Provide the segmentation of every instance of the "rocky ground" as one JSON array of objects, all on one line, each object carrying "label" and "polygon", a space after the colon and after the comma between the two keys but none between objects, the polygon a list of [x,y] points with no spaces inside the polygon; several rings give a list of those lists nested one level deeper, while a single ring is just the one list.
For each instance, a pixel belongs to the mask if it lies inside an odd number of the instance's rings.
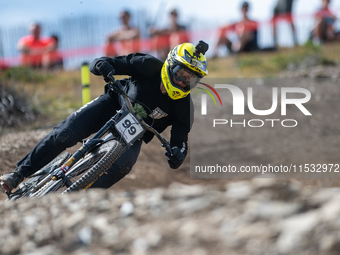
[{"label": "rocky ground", "polygon": [[186,185],[174,183],[167,188],[160,188],[121,192],[96,190],[68,195],[51,195],[38,199],[30,199],[9,203],[1,203],[0,238],[1,254],[40,254],[44,255],[73,254],[224,254],[266,254],[270,255],[281,254],[339,254],[340,244],[340,203],[340,188],[314,189],[306,189],[299,181],[286,181],[260,178],[251,180],[229,183],[223,189],[207,185]]}]

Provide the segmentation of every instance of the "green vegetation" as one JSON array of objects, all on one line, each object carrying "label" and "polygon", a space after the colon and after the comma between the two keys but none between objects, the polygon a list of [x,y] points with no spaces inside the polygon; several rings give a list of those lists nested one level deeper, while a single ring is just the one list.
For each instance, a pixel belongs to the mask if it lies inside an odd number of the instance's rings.
[{"label": "green vegetation", "polygon": [[[82,106],[81,89],[82,89],[81,82],[80,71],[55,71],[55,72],[32,69],[24,67],[13,67],[1,73],[0,74],[1,83],[14,89],[19,94],[27,98],[30,103],[31,109],[41,117],[37,118],[36,122],[31,124],[33,128],[41,126],[51,126],[56,124],[66,117],[75,110]],[[93,96],[97,96],[101,93],[93,93]]]},{"label": "green vegetation", "polygon": [[35,83],[48,82],[48,80],[52,78],[50,73],[46,72],[42,73],[43,72],[37,72],[36,70],[26,67],[17,66],[9,69],[5,71],[1,74],[1,78],[4,79],[10,79],[16,82],[26,82]]}]

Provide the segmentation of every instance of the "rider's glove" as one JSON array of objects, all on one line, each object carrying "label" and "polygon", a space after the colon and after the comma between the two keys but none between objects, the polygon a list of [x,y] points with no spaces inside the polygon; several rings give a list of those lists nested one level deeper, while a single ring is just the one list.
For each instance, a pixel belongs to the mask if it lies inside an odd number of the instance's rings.
[{"label": "rider's glove", "polygon": [[167,151],[165,151],[165,156],[169,157],[168,158],[168,162],[169,166],[173,169],[178,169],[176,168],[180,167],[183,162],[185,158],[185,156],[177,146],[173,146],[175,147],[172,147],[172,154],[171,154]]},{"label": "rider's glove", "polygon": [[96,67],[99,73],[103,76],[105,81],[108,82],[112,82],[114,81],[114,77],[113,76],[115,73],[115,69],[106,61],[102,61],[97,64]]}]

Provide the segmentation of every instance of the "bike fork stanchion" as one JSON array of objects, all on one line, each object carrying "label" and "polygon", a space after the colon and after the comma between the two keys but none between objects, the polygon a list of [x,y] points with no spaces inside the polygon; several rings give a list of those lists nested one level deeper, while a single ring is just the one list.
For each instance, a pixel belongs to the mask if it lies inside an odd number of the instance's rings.
[{"label": "bike fork stanchion", "polygon": [[59,179],[68,172],[69,169],[77,162],[88,153],[89,150],[93,148],[93,147],[96,143],[93,141],[103,141],[99,139],[99,138],[103,136],[110,128],[113,124],[114,122],[113,118],[111,118],[91,139],[87,140],[87,141],[81,148],[77,150],[69,160],[62,166],[60,168],[53,176],[51,179],[55,181]]}]

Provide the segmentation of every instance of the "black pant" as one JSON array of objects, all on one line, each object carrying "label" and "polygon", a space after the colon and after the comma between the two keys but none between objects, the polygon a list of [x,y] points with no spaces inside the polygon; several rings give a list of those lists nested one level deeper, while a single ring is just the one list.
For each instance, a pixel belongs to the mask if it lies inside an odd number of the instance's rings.
[{"label": "black pant", "polygon": [[[87,104],[71,115],[57,126],[36,145],[30,153],[17,163],[20,172],[26,177],[31,175],[47,164],[67,148],[74,146],[77,143],[88,137],[92,134],[97,132],[110,118],[116,114],[116,110],[120,109],[118,102],[110,97],[110,95],[105,93]],[[95,182],[92,187],[108,188],[121,179],[127,174],[129,173],[136,161],[140,151],[142,141],[138,139],[112,166],[112,167]]]}]

